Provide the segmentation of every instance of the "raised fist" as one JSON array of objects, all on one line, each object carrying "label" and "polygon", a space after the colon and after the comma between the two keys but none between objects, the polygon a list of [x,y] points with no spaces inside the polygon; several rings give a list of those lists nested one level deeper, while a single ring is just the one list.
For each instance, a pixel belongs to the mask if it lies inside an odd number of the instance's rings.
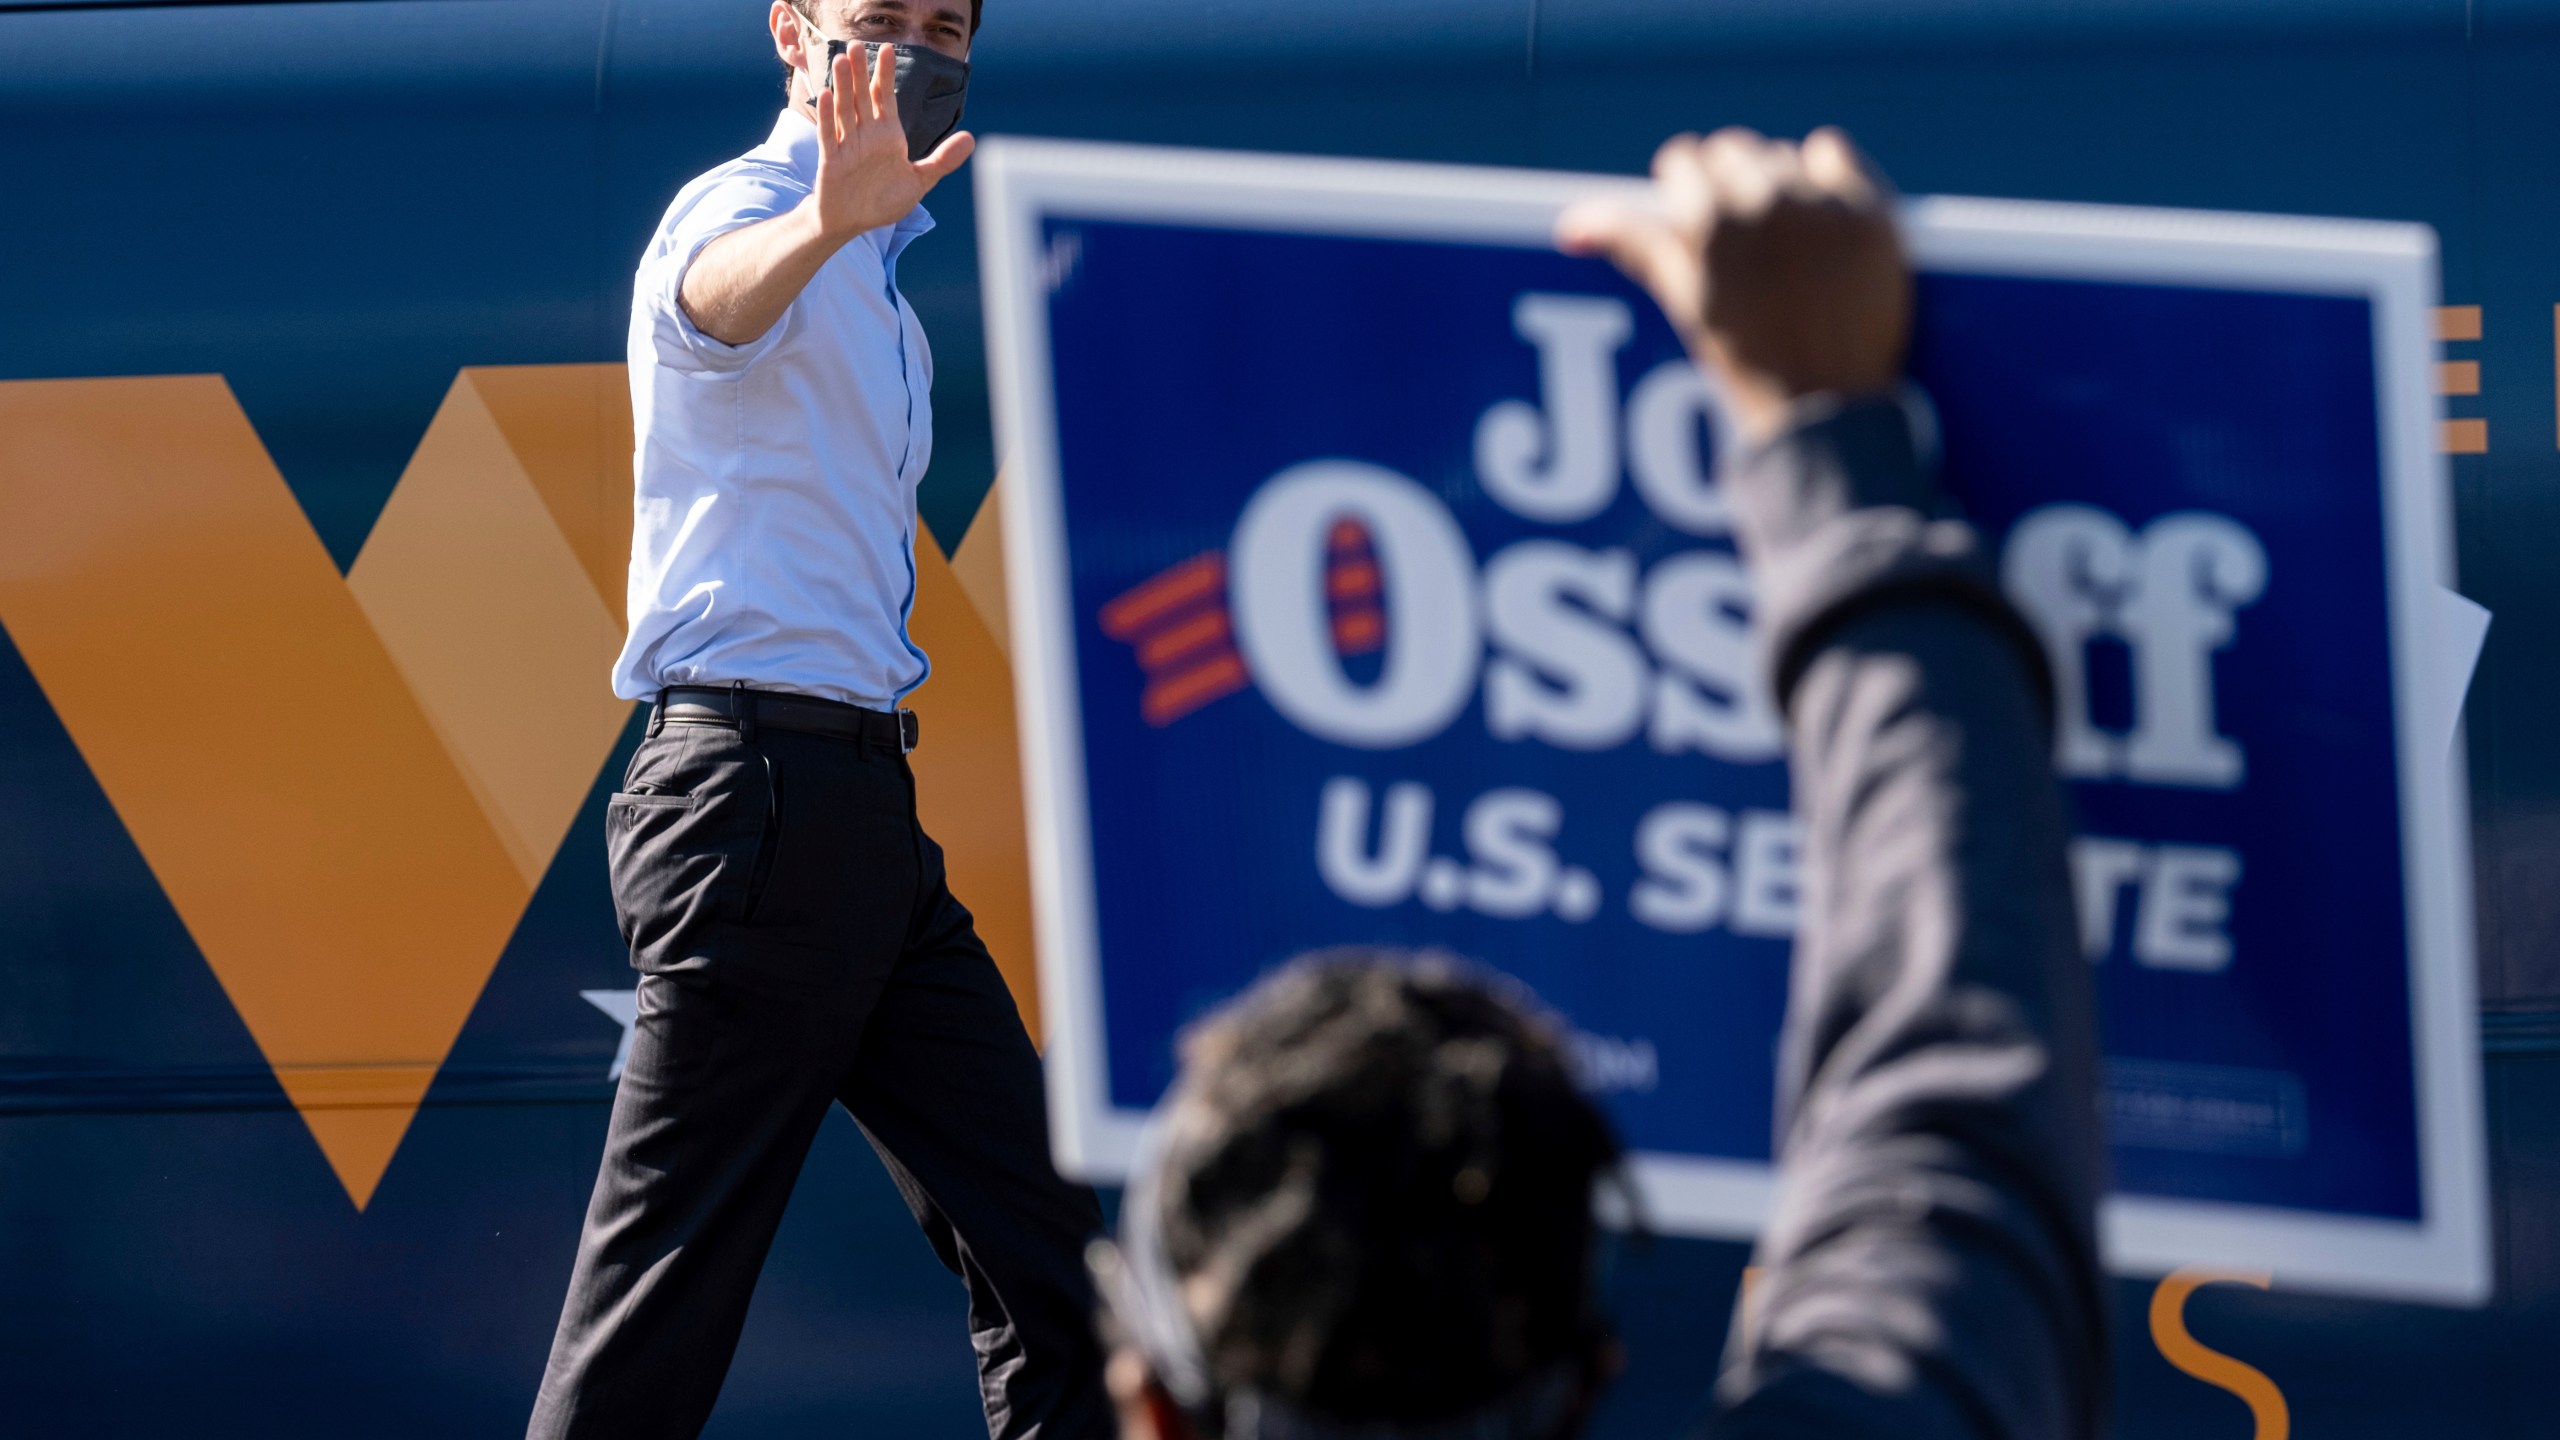
[{"label": "raised fist", "polygon": [[1784,424],[1790,403],[1806,395],[1873,393],[1899,381],[1910,325],[1910,279],[1895,229],[1889,188],[1842,132],[1825,127],[1799,145],[1736,128],[1706,136],[1681,135],[1663,144],[1654,161],[1654,206],[1602,200],[1575,205],[1558,221],[1557,242],[1572,253],[1605,255],[1650,291],[1680,331],[1695,360],[1720,382],[1747,438],[1766,439]]}]

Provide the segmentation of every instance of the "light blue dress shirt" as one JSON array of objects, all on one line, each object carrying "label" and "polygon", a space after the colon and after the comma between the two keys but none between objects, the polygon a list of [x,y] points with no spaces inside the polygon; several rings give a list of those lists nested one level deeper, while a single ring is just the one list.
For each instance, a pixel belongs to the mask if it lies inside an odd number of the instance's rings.
[{"label": "light blue dress shirt", "polygon": [[902,220],[855,238],[826,262],[771,331],[744,346],[727,346],[696,329],[676,298],[686,267],[717,236],[791,210],[814,188],[818,138],[812,121],[786,109],[765,144],[687,184],[667,211],[637,271],[627,350],[636,432],[636,506],[628,589],[629,636],[612,676],[617,695],[643,700],[670,686],[748,684],[889,710],[926,678],[929,662],[906,632],[915,593],[915,491],[931,457],[930,356],[919,322],[895,286],[897,256],[934,222],[921,205]]}]

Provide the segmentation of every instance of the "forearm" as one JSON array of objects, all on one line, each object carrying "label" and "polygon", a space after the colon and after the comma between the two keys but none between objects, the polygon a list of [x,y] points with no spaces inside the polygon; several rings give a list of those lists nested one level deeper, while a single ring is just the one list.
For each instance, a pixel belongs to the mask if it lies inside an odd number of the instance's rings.
[{"label": "forearm", "polygon": [[688,321],[704,334],[729,346],[746,345],[764,336],[781,318],[818,270],[850,237],[830,234],[820,225],[815,204],[805,202],[791,210],[718,237],[698,251],[683,276],[677,297]]},{"label": "forearm", "polygon": [[2074,942],[2063,800],[2049,761],[2046,679],[2031,634],[1999,598],[1970,527],[1926,518],[1934,498],[1898,412],[1871,404],[1801,428],[1747,463],[1732,492],[1786,711],[1796,803],[1803,827],[1803,910],[1782,1059],[1784,1125],[1779,1203],[1757,1257],[1763,1271],[1723,1382],[1723,1435],[2077,1437],[2096,1428],[2105,1390],[2104,1299],[2095,1265],[2094,1212],[2102,1172],[2095,1117],[2096,1048],[2088,972]]}]

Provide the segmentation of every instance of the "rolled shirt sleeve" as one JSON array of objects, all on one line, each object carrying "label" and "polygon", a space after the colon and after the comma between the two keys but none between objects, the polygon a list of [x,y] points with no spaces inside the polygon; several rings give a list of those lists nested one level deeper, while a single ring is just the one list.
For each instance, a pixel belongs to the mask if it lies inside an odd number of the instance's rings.
[{"label": "rolled shirt sleeve", "polygon": [[790,313],[760,336],[742,345],[729,345],[701,331],[686,314],[679,298],[684,277],[704,247],[722,236],[785,213],[797,206],[808,192],[793,176],[779,171],[758,170],[723,175],[694,193],[679,197],[676,208],[639,270],[636,281],[642,300],[651,313],[653,344],[661,363],[681,372],[713,375],[739,373],[780,342],[795,320]]}]

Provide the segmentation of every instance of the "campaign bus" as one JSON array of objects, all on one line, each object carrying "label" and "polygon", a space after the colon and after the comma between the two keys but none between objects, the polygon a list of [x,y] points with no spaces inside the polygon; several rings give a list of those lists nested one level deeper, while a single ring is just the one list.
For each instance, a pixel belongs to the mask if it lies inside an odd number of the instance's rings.
[{"label": "campaign bus", "polygon": [[[2543,0],[2140,0],[2072,6],[1929,0],[1432,0],[1404,5],[988,0],[965,123],[995,145],[941,190],[898,275],[933,345],[937,435],[916,553],[922,811],[1087,1126],[1061,1158],[1114,1191],[1122,1141],[1169,1074],[1169,1037],[1299,938],[1440,942],[1518,973],[1574,1023],[1585,1077],[1644,1155],[1663,1221],[1613,1266],[1606,1297],[1630,1358],[1594,1433],[1672,1434],[1706,1401],[1766,1180],[1770,1033],[1791,922],[1784,766],[1747,683],[1747,604],[1712,503],[1713,421],[1659,318],[1597,269],[1539,250],[1523,217],[1570,186],[1626,184],[1675,130],[1845,125],[1904,190],[1923,294],[1918,370],[1955,488],[1994,535],[2010,594],[2085,671],[2063,694],[2082,915],[2108,1009],[2116,1423],[2125,1436],[2541,1436],[2560,1405],[2541,1359],[2560,1344],[2560,905],[2555,905],[2560,502],[2558,6]],[[0,1431],[30,1435],[460,1436],[518,1434],[531,1407],[601,1145],[634,993],[604,882],[603,804],[645,723],[604,685],[621,632],[631,479],[624,336],[638,252],[679,186],[764,137],[783,91],[760,9],[726,0],[351,0],[239,5],[0,0],[0,532]],[[831,1116],[799,1184],[710,1434],[981,1434],[962,1300],[852,1124]],[[1125,872],[1056,885],[1059,715],[1128,784],[1085,817],[1106,864],[1230,866],[1274,946],[1187,971],[1136,944]],[[1195,179],[1152,211],[1071,187],[1004,215],[990,186],[1066,142]],[[1162,761],[1252,742],[1273,757],[1250,808],[1186,814]],[[2070,380],[2118,386],[2132,353],[2073,341],[2139,337],[2160,404],[2068,451]],[[1333,370],[1222,350],[1201,296],[1276,346],[1320,314],[1365,326]],[[1228,610],[1232,666],[1143,662],[1184,595]],[[1402,232],[1310,221],[1379,162],[1429,168],[1392,198]],[[1398,646],[1436,582],[1480,624],[1456,663]],[[1249,223],[1205,212],[1255,166],[1314,167]],[[1322,423],[1255,431],[1231,386],[1286,383]],[[1017,383],[1054,344],[1058,427],[1035,432]],[[1498,223],[1421,213],[1486,183],[1526,205]],[[2109,261],[2069,238],[2095,207],[2150,249]],[[1401,328],[1361,320],[1353,302],[1387,284],[1422,297]],[[1205,892],[1156,896],[1165,925],[1215,922]],[[1390,367],[1404,403],[1319,391]],[[2164,469],[2230,483],[2172,496],[2146,487]],[[2275,274],[2230,264],[2261,241],[2292,256]],[[1998,386],[2037,397],[2005,429]],[[1604,942],[1619,970],[1556,958]]]}]

